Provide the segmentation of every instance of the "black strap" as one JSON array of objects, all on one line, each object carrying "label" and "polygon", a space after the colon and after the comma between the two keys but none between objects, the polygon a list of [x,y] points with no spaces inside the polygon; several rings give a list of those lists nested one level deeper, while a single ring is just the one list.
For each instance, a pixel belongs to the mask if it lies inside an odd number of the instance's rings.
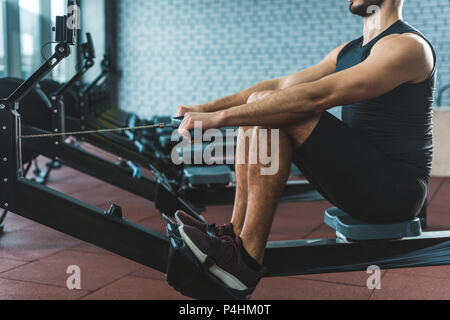
[{"label": "black strap", "polygon": [[[207,233],[210,238],[210,247],[208,248],[207,257],[205,261],[202,265],[202,266],[205,270],[209,270],[210,267],[214,265],[219,258],[220,256],[220,239],[213,233],[211,231],[207,231]],[[207,229],[208,230],[208,226]]]}]

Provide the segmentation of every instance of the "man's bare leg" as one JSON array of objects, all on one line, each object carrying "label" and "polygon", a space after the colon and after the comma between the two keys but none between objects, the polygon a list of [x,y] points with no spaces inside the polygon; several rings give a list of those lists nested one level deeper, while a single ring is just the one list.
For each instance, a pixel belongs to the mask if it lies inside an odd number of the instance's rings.
[{"label": "man's bare leg", "polygon": [[248,195],[248,162],[249,148],[252,138],[253,127],[241,127],[239,131],[237,139],[236,158],[235,172],[236,174],[236,194],[232,218],[231,222],[235,233],[237,236],[241,233],[244,223],[247,209]]},{"label": "man's bare leg", "polygon": [[[280,130],[279,153],[279,170],[276,174],[267,176],[261,175],[261,170],[264,166],[259,164],[248,166],[247,184],[248,188],[247,193],[248,198],[244,226],[240,236],[247,251],[259,264],[262,264],[265,250],[277,207],[290,173],[293,152],[294,148],[302,145],[307,139],[313,131],[319,121],[320,115],[296,125]],[[268,149],[271,144],[270,139],[268,139]],[[252,139],[252,143],[255,143],[255,139]]]},{"label": "man's bare leg", "polygon": [[[232,218],[231,222],[236,235],[240,235],[244,224],[247,209],[248,197],[248,173],[249,167],[248,165],[250,161],[249,156],[249,151],[252,141],[255,137],[255,127],[240,127],[238,133],[237,141],[235,170],[236,176],[236,192]],[[272,91],[266,91],[262,92],[256,92],[248,98],[247,103],[251,103],[264,98],[272,94]]]}]

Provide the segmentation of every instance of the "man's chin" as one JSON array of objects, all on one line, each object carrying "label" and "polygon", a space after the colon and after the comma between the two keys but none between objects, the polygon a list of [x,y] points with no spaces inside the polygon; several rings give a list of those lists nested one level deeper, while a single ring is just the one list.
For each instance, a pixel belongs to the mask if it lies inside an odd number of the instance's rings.
[{"label": "man's chin", "polygon": [[364,18],[370,16],[370,15],[367,10],[367,7],[363,5],[359,5],[352,3],[350,3],[349,9],[352,14],[355,15],[359,16]]},{"label": "man's chin", "polygon": [[365,0],[367,1],[363,1],[363,3],[359,4],[355,4],[354,2],[350,2],[350,4],[349,9],[352,14],[360,16],[364,18],[371,16],[374,12],[373,11],[368,9],[372,6],[376,6],[381,7],[385,1],[386,0]]}]

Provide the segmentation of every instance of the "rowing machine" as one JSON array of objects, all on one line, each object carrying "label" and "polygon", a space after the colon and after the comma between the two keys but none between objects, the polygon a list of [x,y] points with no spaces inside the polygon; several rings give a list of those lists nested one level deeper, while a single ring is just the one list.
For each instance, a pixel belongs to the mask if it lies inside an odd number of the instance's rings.
[{"label": "rowing machine", "polygon": [[[52,65],[48,62],[19,87],[9,98],[0,100],[0,131],[0,143],[2,143],[5,160],[0,167],[0,176],[3,182],[0,186],[0,208],[11,210],[17,214],[140,263],[159,271],[168,273],[168,279],[186,279],[186,268],[182,276],[172,267],[182,268],[185,260],[181,259],[174,265],[176,255],[171,256],[168,264],[169,238],[158,233],[130,222],[123,218],[119,208],[115,207],[105,212],[28,180],[23,177],[21,150],[21,125],[17,102],[29,92],[40,79],[68,54],[66,43],[62,43],[57,49]],[[419,236],[394,240],[384,239],[354,242],[339,238],[331,239],[308,240],[273,242],[268,244],[264,264],[269,270],[268,277],[364,270],[370,265],[378,265],[381,269],[445,265],[450,264],[450,231],[432,233],[423,233]],[[181,202],[172,204],[182,210]],[[176,235],[176,227],[168,233]],[[213,298],[215,294],[224,291],[217,291],[207,298]]]}]

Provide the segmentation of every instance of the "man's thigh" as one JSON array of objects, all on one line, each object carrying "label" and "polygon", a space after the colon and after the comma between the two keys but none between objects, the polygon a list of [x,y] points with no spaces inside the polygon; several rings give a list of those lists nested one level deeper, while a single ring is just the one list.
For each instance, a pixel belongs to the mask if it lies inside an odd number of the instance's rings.
[{"label": "man's thigh", "polygon": [[346,126],[343,122],[326,112],[322,116],[312,133],[302,146],[296,149],[294,153],[294,162],[306,177],[329,202],[357,218],[371,222],[396,222],[411,219],[417,215],[421,208],[426,195],[426,186],[407,169],[392,161],[356,131]]}]

